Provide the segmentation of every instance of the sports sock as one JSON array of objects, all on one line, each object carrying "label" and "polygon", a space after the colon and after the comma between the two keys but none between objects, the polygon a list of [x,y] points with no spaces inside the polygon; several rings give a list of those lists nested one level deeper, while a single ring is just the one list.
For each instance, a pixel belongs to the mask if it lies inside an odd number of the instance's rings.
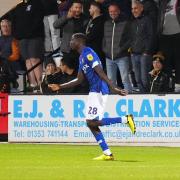
[{"label": "sports sock", "polygon": [[112,154],[109,148],[108,147],[107,143],[106,143],[104,138],[102,132],[98,132],[97,134],[95,133],[94,135],[96,140],[99,144],[102,150],[105,155],[112,155]]},{"label": "sports sock", "polygon": [[101,120],[102,126],[105,125],[109,125],[119,123],[127,123],[127,117],[123,116],[125,117],[120,118],[122,117],[108,118],[104,118]]}]

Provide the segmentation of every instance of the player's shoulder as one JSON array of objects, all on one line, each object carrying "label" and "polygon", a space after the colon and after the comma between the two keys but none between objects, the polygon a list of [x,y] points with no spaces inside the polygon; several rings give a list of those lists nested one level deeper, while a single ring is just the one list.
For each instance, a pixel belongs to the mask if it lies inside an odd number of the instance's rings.
[{"label": "player's shoulder", "polygon": [[97,56],[93,49],[89,47],[86,47],[84,51],[84,55],[87,60],[90,61],[94,61],[92,60],[97,59]]},{"label": "player's shoulder", "polygon": [[84,52],[84,55],[92,54],[92,55],[96,54],[92,48],[88,47],[85,48],[83,54]]}]

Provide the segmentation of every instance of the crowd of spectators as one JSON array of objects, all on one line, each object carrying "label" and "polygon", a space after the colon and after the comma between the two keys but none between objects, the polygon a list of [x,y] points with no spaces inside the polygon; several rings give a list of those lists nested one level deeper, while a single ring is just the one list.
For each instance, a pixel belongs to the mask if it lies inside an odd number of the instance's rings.
[{"label": "crowd of spectators", "polygon": [[[48,88],[48,84],[53,83],[64,83],[76,78],[78,69],[78,54],[70,49],[70,42],[71,38],[74,33],[84,33],[87,37],[87,46],[91,47],[100,57],[104,70],[113,83],[125,89],[130,93],[159,93],[180,92],[180,0],[23,0],[1,18],[0,27],[1,32],[0,41],[0,92],[9,92],[12,87],[16,89],[17,85],[16,81],[18,77],[16,72],[20,70],[28,71],[27,80],[28,87],[26,90],[30,92],[40,92],[45,94],[80,93],[88,93],[88,84],[85,82],[75,88],[57,92],[53,92]],[[51,55],[58,50],[61,57],[59,57],[59,63],[56,63]]]}]

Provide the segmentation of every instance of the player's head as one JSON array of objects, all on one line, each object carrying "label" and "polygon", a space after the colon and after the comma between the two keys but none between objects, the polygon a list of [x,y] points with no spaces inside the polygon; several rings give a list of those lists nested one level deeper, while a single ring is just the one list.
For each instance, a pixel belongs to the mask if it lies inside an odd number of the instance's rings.
[{"label": "player's head", "polygon": [[70,46],[72,50],[79,50],[81,47],[86,45],[86,40],[87,38],[85,34],[81,33],[75,33],[77,34],[73,34],[70,42]]}]

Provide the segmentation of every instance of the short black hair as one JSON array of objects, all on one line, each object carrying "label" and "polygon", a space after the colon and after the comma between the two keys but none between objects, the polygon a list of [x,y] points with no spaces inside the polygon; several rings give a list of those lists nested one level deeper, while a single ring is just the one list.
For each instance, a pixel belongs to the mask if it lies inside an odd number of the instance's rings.
[{"label": "short black hair", "polygon": [[76,67],[76,63],[77,61],[76,56],[74,56],[70,54],[64,54],[62,60],[61,58],[61,62],[64,66],[65,65],[71,69],[75,69]]},{"label": "short black hair", "polygon": [[82,4],[83,6],[83,4],[82,0],[75,0],[71,3],[73,4],[74,3]]},{"label": "short black hair", "polygon": [[94,1],[93,0],[90,4],[90,7],[92,5],[98,8],[99,8],[99,9],[102,14],[103,10],[103,7],[101,3]]},{"label": "short black hair", "polygon": [[79,39],[84,43],[82,44],[86,44],[87,38],[87,36],[83,33],[75,33],[74,35],[73,33],[73,38],[75,39]]},{"label": "short black hair", "polygon": [[47,57],[44,61],[44,67],[46,68],[48,64],[52,64],[56,67],[55,61],[54,61],[52,57],[48,58]]}]

